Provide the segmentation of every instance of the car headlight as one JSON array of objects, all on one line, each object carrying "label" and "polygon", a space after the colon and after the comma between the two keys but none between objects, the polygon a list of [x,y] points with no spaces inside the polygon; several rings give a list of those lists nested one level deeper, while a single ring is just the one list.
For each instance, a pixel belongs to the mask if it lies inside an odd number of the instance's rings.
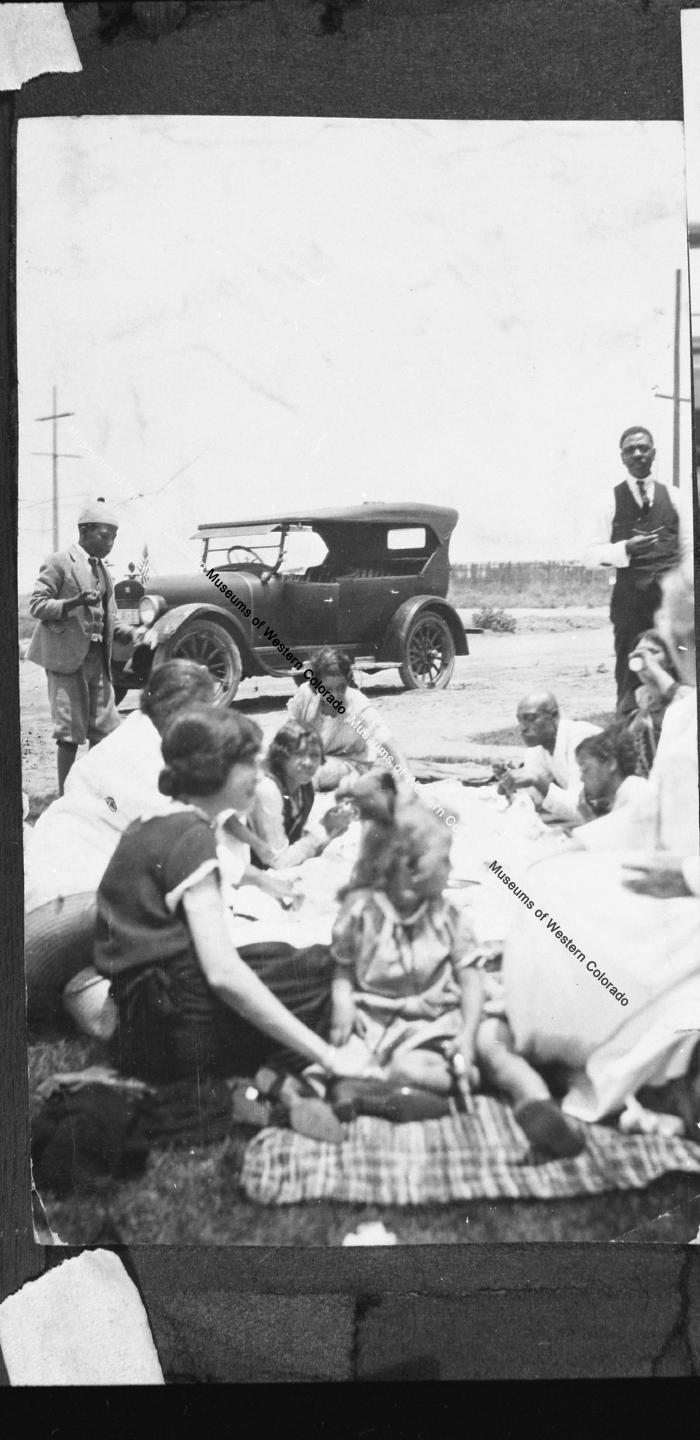
[{"label": "car headlight", "polygon": [[162,606],[158,597],[146,596],[140,602],[138,610],[140,623],[147,626],[153,625],[161,612]]}]

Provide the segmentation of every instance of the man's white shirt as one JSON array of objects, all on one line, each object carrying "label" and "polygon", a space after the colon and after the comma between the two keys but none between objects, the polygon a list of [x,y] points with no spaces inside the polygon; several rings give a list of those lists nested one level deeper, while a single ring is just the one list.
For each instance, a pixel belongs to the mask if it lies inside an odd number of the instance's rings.
[{"label": "man's white shirt", "polygon": [[[626,540],[611,542],[610,538],[615,512],[615,499],[612,491],[607,502],[599,508],[594,535],[586,547],[582,559],[586,567],[611,566],[617,569],[629,567],[630,557],[626,549]],[[693,552],[692,512],[688,498],[677,488],[667,487],[668,496],[679,517],[680,525],[679,530],[680,562],[685,561]],[[641,514],[643,504],[636,479],[625,472],[624,480]],[[653,473],[643,482],[646,489],[646,499],[653,505],[656,482]]]},{"label": "man's white shirt", "polygon": [[559,720],[554,750],[551,754],[542,747],[537,747],[550,780],[550,784],[541,806],[542,810],[552,818],[570,820],[578,817],[578,805],[582,787],[582,780],[575,752],[578,745],[582,740],[600,732],[600,727],[587,721],[572,720],[563,715]]}]

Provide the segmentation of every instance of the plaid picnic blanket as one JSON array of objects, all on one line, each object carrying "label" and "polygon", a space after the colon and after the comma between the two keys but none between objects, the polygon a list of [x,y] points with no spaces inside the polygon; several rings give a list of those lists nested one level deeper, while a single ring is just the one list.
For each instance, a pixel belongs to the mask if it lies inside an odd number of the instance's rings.
[{"label": "plaid picnic blanket", "polygon": [[316,1141],[282,1128],[265,1128],[248,1143],[240,1180],[248,1198],[268,1206],[329,1199],[341,1202],[406,1206],[486,1198],[555,1199],[620,1190],[643,1189],[662,1174],[672,1172],[700,1172],[700,1144],[653,1135],[626,1135],[603,1125],[586,1126],[586,1150],[573,1159],[534,1164],[527,1141],[507,1108],[491,1097],[476,1096],[473,1116],[451,1115],[441,1119],[395,1125],[382,1119],[362,1116],[345,1126],[345,1140],[339,1145]]}]

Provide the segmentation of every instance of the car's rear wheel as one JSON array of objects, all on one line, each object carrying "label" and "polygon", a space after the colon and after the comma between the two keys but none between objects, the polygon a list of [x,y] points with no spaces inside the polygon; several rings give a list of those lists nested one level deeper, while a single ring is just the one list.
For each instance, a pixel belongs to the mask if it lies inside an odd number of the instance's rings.
[{"label": "car's rear wheel", "polygon": [[455,642],[445,618],[435,612],[427,610],[421,612],[411,623],[404,643],[403,656],[399,669],[402,682],[407,689],[442,689],[448,685],[453,672],[455,657]]},{"label": "car's rear wheel", "polygon": [[216,685],[215,705],[226,706],[233,701],[242,678],[242,661],[239,648],[229,632],[222,626],[211,620],[194,617],[184,623],[168,648],[168,658],[192,660],[207,667]]}]

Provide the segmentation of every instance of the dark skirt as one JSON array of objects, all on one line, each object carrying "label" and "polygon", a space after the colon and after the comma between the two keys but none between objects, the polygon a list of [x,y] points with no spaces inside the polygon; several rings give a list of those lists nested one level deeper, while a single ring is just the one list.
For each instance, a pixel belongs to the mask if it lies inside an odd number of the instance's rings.
[{"label": "dark skirt", "polygon": [[[112,1044],[113,1061],[122,1072],[156,1084],[205,1075],[251,1075],[266,1062],[297,1072],[310,1062],[262,1032],[220,1000],[209,987],[194,953],[178,957],[165,964],[152,964],[124,973],[111,981],[118,1012],[118,1025]],[[291,1013],[326,1040],[330,1026],[332,960],[328,948],[319,944],[300,951],[284,945],[256,945],[241,948],[241,957]]]}]

